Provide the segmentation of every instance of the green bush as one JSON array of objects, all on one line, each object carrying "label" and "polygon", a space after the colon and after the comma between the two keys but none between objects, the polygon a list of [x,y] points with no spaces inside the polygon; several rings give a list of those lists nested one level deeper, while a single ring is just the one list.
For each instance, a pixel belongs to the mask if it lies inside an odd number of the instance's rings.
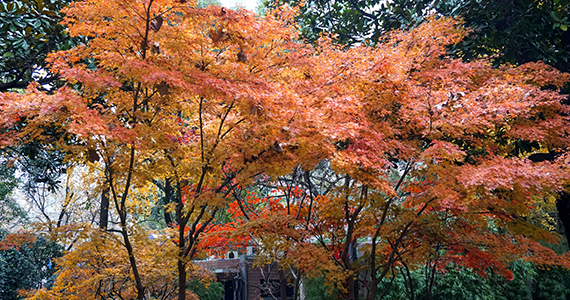
[{"label": "green bush", "polygon": [[219,300],[224,298],[224,287],[222,283],[218,282],[211,282],[207,285],[203,282],[199,280],[195,279],[188,283],[187,288],[192,291],[198,296],[200,300]]},{"label": "green bush", "polygon": [[[42,237],[37,237],[34,243],[26,243],[17,248],[0,250],[0,299],[5,300],[11,300],[22,299],[18,295],[18,290],[23,289],[35,289],[43,287],[49,288],[54,280],[55,267],[52,262],[53,258],[62,256],[62,250],[61,246]],[[6,236],[2,235],[0,241]]]}]

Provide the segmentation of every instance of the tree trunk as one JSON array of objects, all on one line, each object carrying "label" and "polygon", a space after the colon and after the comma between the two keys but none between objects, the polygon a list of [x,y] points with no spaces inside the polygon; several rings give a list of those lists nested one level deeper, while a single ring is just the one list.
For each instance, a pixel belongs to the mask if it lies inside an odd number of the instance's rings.
[{"label": "tree trunk", "polygon": [[347,291],[348,295],[347,299],[352,300],[356,300],[355,285],[355,280],[353,276],[350,276],[347,280]]},{"label": "tree trunk", "polygon": [[[178,246],[179,251],[177,263],[178,273],[178,290],[179,288],[178,300],[185,300],[186,292],[186,264],[184,252],[186,246],[185,234],[184,229],[185,231],[186,224],[181,218],[182,214],[181,210],[177,210],[177,218],[179,223],[178,238],[179,239]],[[179,203],[178,207],[181,208],[181,203]]]},{"label": "tree trunk", "polygon": [[178,270],[178,287],[179,289],[178,300],[185,300],[186,292],[186,264],[183,258],[184,257],[179,257],[178,260],[177,264]]},{"label": "tree trunk", "polygon": [[[166,178],[164,185],[164,189],[163,191],[165,195],[164,198],[164,204],[165,206],[169,204],[172,200],[174,193],[171,180],[170,178]],[[164,210],[164,216],[165,222],[168,227],[173,226],[173,222],[171,216],[169,212],[168,213],[166,207]]]},{"label": "tree trunk", "polygon": [[122,231],[121,231],[125,245],[127,251],[133,274],[135,281],[135,285],[137,292],[137,300],[144,300],[144,288],[138,269],[136,261],[134,255],[134,251],[131,244],[126,230],[126,226],[123,221],[127,218],[121,218]]},{"label": "tree trunk", "polygon": [[368,297],[369,300],[374,300],[376,299],[377,289],[377,285],[376,280],[370,280],[370,284]]},{"label": "tree trunk", "polygon": [[300,273],[295,279],[294,287],[293,300],[297,300],[298,299],[300,284]]},{"label": "tree trunk", "polygon": [[109,189],[107,186],[103,191],[101,195],[101,201],[99,217],[99,228],[103,230],[107,230],[108,225],[109,205]]},{"label": "tree trunk", "polygon": [[280,291],[281,295],[280,299],[283,300],[287,299],[287,280],[285,276],[284,272],[281,268],[281,266],[279,266],[280,268],[278,272],[280,285]]}]

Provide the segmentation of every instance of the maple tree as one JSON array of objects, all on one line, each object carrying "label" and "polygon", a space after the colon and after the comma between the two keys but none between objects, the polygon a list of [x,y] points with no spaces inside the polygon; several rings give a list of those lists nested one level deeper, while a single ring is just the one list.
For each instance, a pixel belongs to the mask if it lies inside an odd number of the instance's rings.
[{"label": "maple tree", "polygon": [[[35,139],[65,153],[68,161],[89,166],[99,177],[100,190],[105,190],[119,225],[101,232],[79,225],[74,232],[84,239],[62,261],[54,290],[29,294],[37,299],[126,297],[140,299],[157,297],[185,299],[193,295],[185,290],[194,269],[191,260],[217,251],[225,244],[259,243],[261,262],[279,261],[281,268],[290,268],[295,278],[324,276],[328,284],[339,288],[347,299],[356,299],[357,285],[363,285],[366,298],[377,299],[379,283],[399,270],[409,270],[426,263],[440,270],[451,263],[465,266],[481,274],[491,271],[510,277],[505,264],[519,257],[540,264],[569,266],[568,255],[558,255],[536,241],[556,242],[556,236],[526,221],[568,181],[566,155],[552,162],[532,163],[516,151],[516,142],[525,141],[538,145],[531,151],[564,150],[569,146],[567,109],[557,91],[569,77],[541,63],[494,68],[486,59],[466,62],[446,57],[446,46],[456,44],[466,35],[459,22],[444,18],[432,20],[409,32],[395,31],[375,46],[342,47],[325,35],[313,46],[299,41],[292,10],[282,7],[261,17],[245,10],[230,10],[213,5],[203,9],[185,1],[159,0],[99,1],[75,2],[63,11],[70,35],[88,38],[86,44],[49,55],[50,68],[66,83],[61,89],[46,92],[33,85],[23,93],[0,94],[1,147]],[[160,244],[148,239],[148,233],[138,222],[138,216],[147,214],[157,194],[165,197],[164,215],[169,227],[160,233]],[[235,220],[225,224],[216,219],[226,207]],[[55,123],[58,129],[57,141],[49,133]]]},{"label": "maple tree", "polygon": [[[48,290],[44,289],[38,291],[32,290],[24,291],[28,299],[134,299],[138,297],[135,281],[130,270],[128,254],[119,236],[103,232],[95,228],[86,227],[80,234],[74,250],[59,258],[54,261],[58,268],[57,277],[52,288]],[[177,247],[171,241],[168,236],[161,236],[148,231],[143,227],[134,226],[131,230],[131,240],[133,249],[137,256],[138,270],[145,288],[144,293],[145,299],[171,299],[176,298],[178,293],[176,267]],[[188,271],[192,277],[201,282],[211,281],[213,274],[195,265],[188,265]],[[197,299],[196,295],[190,291],[184,291],[187,299]]]},{"label": "maple tree", "polygon": [[[45,93],[32,86],[23,94],[2,94],[3,128],[7,129],[2,135],[2,145],[16,144],[21,138],[45,141],[47,137],[45,124],[57,124],[64,133],[53,145],[69,153],[68,159],[99,166],[109,190],[109,199],[119,220],[119,227],[108,229],[118,233],[125,249],[133,279],[128,288],[139,300],[149,296],[136,246],[140,242],[132,236],[136,229],[134,216],[149,205],[139,193],[158,181],[169,182],[174,192],[173,202],[166,206],[167,213],[174,213],[173,225],[177,233],[173,241],[177,247],[178,299],[184,299],[189,260],[196,255],[200,235],[208,229],[218,210],[224,206],[236,180],[246,181],[259,172],[274,174],[291,168],[298,159],[284,165],[278,157],[293,158],[297,155],[279,145],[289,130],[310,132],[301,125],[303,121],[302,100],[292,91],[297,79],[303,76],[295,64],[304,53],[303,45],[295,43],[296,30],[291,25],[292,12],[283,9],[261,19],[244,10],[233,11],[214,6],[203,9],[180,1],[75,2],[62,11],[71,36],[83,36],[89,40],[86,44],[50,55],[51,70],[67,83],[56,91]],[[288,142],[294,143],[296,138],[288,138]]]},{"label": "maple tree", "polygon": [[[355,299],[355,279],[365,286],[364,293],[370,299],[376,299],[378,283],[396,271],[396,266],[412,269],[427,261],[438,270],[451,263],[465,266],[481,274],[492,270],[508,278],[512,275],[505,267],[506,263],[520,257],[538,264],[555,264],[568,267],[568,254],[559,255],[536,241],[556,242],[557,236],[529,222],[547,200],[552,208],[556,193],[567,180],[567,157],[562,156],[555,161],[535,164],[524,158],[517,147],[519,141],[534,142],[540,149],[563,150],[568,146],[566,107],[559,102],[563,99],[552,87],[560,88],[569,77],[541,63],[495,68],[486,60],[466,62],[445,57],[446,46],[457,42],[466,34],[452,21],[440,18],[408,32],[394,32],[376,47],[356,46],[342,51],[322,38],[316,47],[323,60],[308,67],[306,92],[315,97],[314,124],[322,125],[318,132],[327,137],[332,172],[325,176],[314,170],[317,179],[300,177],[278,191],[264,193],[255,197],[236,197],[244,218],[256,218],[244,228],[262,240],[261,247],[278,254],[287,253],[289,263],[309,276],[324,274],[331,284],[343,287],[347,299]],[[279,183],[280,179],[264,179],[259,184],[269,186]],[[285,190],[296,190],[294,197]],[[361,256],[356,258],[358,243]],[[258,205],[261,198],[267,205]]]}]

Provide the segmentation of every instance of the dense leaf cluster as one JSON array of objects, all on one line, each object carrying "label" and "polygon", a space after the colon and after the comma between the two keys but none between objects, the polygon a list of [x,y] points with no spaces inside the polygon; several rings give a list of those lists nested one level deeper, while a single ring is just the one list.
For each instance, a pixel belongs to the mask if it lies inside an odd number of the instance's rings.
[{"label": "dense leaf cluster", "polygon": [[49,84],[55,79],[55,75],[48,72],[45,60],[47,54],[53,51],[72,47],[76,43],[68,37],[64,26],[59,24],[62,17],[60,13],[61,8],[71,2],[67,0],[19,0],[17,1],[4,1],[0,3],[0,33],[0,57],[0,91],[5,91],[16,88],[25,88],[30,82],[35,81],[41,84]]},{"label": "dense leaf cluster", "polygon": [[57,268],[51,259],[62,256],[62,247],[53,241],[50,241],[43,237],[38,237],[30,241],[20,245],[13,245],[9,247],[3,247],[2,243],[7,233],[2,232],[0,238],[0,298],[4,300],[12,300],[21,299],[19,295],[19,290],[36,289],[44,287],[49,288],[55,279],[54,274]]},{"label": "dense leaf cluster", "polygon": [[[568,71],[570,42],[569,19],[570,2],[566,0],[553,0],[543,1],[521,0],[512,1],[446,0],[441,1],[425,0],[400,0],[390,1],[368,0],[348,0],[336,1],[311,0],[305,1],[298,17],[304,37],[312,41],[316,40],[322,33],[335,35],[341,43],[353,44],[363,42],[377,43],[388,30],[414,27],[425,21],[426,17],[434,15],[438,16],[459,17],[463,19],[466,27],[472,29],[469,35],[464,41],[450,48],[454,54],[465,59],[470,59],[486,56],[494,57],[497,64],[506,63],[520,64],[540,60],[544,61],[563,71]],[[270,6],[282,4],[298,5],[302,1],[292,0],[275,0],[266,2]]]}]

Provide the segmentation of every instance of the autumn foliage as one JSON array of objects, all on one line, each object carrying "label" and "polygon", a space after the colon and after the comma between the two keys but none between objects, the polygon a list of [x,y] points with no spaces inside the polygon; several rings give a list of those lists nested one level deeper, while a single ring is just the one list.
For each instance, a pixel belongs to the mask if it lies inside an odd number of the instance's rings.
[{"label": "autumn foliage", "polygon": [[[32,299],[92,299],[100,297],[187,299],[186,280],[197,273],[190,260],[221,253],[225,247],[259,246],[259,263],[277,261],[299,276],[325,276],[329,284],[345,291],[348,299],[354,299],[354,285],[359,281],[367,298],[376,299],[378,282],[393,274],[396,267],[414,268],[427,263],[441,271],[449,264],[462,265],[482,274],[493,270],[509,278],[508,262],[521,258],[540,264],[570,267],[567,255],[558,255],[538,242],[555,243],[559,238],[530,220],[543,217],[557,192],[568,182],[568,157],[563,155],[553,162],[532,163],[524,157],[534,152],[566,151],[569,144],[567,109],[557,91],[570,78],[541,63],[494,67],[484,58],[468,62],[446,57],[446,47],[460,41],[465,34],[457,20],[435,19],[407,32],[391,32],[376,46],[341,47],[325,35],[313,46],[300,41],[292,18],[294,11],[283,7],[262,17],[250,12],[217,7],[197,8],[194,3],[166,0],[90,1],[74,3],[64,10],[70,34],[88,40],[84,45],[49,55],[52,73],[58,74],[63,87],[45,92],[33,85],[23,93],[0,94],[0,147],[32,139],[43,141],[68,153],[67,158],[100,170],[119,224],[108,233],[87,230],[81,242],[61,260],[58,280],[52,291],[39,291]],[[170,200],[162,204],[171,225],[153,241],[136,221],[155,194]],[[63,133],[55,142],[46,125],[55,126]],[[216,218],[223,211],[230,215],[233,222],[222,222]],[[520,144],[532,145],[523,151]]]}]

